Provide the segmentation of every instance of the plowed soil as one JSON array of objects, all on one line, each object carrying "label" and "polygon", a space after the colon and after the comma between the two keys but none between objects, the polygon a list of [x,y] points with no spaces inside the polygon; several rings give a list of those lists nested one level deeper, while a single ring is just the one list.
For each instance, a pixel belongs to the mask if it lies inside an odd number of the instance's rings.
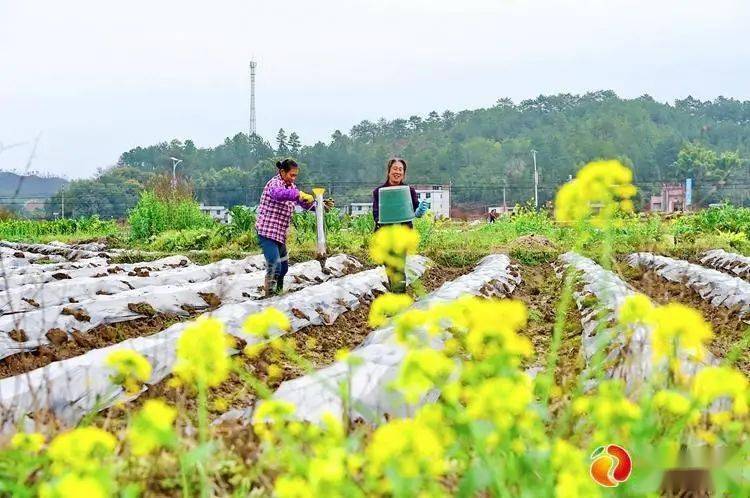
[{"label": "plowed soil", "polygon": [[[522,282],[512,296],[521,300],[527,305],[529,316],[529,323],[521,333],[530,339],[534,347],[535,356],[525,366],[536,371],[546,368],[552,340],[558,305],[563,289],[563,281],[555,275],[552,265],[544,263],[534,265],[519,265],[522,278]],[[575,303],[571,302],[564,319],[564,327],[555,370],[555,382],[565,394],[572,391],[579,374],[584,366],[580,354],[581,337],[582,331],[581,318]]]},{"label": "plowed soil", "polygon": [[737,360],[736,366],[746,373],[750,373],[750,351],[745,342],[750,335],[747,315],[743,318],[738,312],[739,310],[722,307],[715,307],[701,298],[699,294],[683,284],[667,281],[654,272],[635,269],[627,265],[622,265],[619,270],[625,280],[640,292],[649,296],[655,303],[664,304],[671,302],[679,302],[690,306],[700,311],[704,318],[712,324],[715,337],[709,345],[709,350],[719,358],[737,355]]},{"label": "plowed soil", "polygon": [[93,349],[98,349],[118,343],[131,338],[147,336],[162,330],[186,318],[177,315],[164,313],[120,323],[101,325],[83,333],[69,335],[60,329],[53,329],[47,333],[52,344],[40,346],[37,350],[14,354],[0,361],[0,378],[9,377],[34,370],[54,362],[81,355]]}]

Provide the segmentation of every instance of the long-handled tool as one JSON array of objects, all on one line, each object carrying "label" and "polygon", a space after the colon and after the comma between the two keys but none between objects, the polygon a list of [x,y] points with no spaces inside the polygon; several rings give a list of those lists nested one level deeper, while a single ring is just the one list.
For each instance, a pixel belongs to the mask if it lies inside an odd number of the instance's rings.
[{"label": "long-handled tool", "polygon": [[313,192],[316,202],[315,212],[316,218],[317,237],[316,254],[316,258],[319,262],[324,273],[328,271],[325,267],[325,263],[327,258],[327,253],[325,227],[325,208],[323,196],[325,192],[325,188],[314,188]]}]

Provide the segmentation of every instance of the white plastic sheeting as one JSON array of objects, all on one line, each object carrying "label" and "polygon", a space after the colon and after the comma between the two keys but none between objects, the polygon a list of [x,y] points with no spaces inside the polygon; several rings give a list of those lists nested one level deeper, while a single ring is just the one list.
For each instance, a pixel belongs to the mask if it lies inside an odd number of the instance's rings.
[{"label": "white plastic sheeting", "polygon": [[[50,342],[46,334],[53,329],[59,329],[70,334],[76,331],[83,332],[103,324],[122,322],[146,316],[144,308],[138,304],[145,303],[150,306],[149,312],[172,313],[183,316],[189,315],[189,309],[200,310],[209,309],[212,296],[218,297],[222,304],[237,303],[249,299],[255,299],[262,296],[265,270],[251,273],[225,276],[206,282],[140,288],[108,296],[100,296],[87,302],[44,308],[24,313],[0,316],[0,359],[19,352],[30,351]],[[285,281],[287,290],[294,290],[337,277],[362,266],[359,262],[345,254],[327,259],[325,273],[317,261],[310,261],[292,266]],[[24,331],[26,341],[15,341],[9,334],[13,331]]]},{"label": "white plastic sheeting", "polygon": [[[274,395],[274,399],[287,401],[295,404],[297,417],[318,423],[327,411],[338,417],[343,416],[343,404],[340,394],[340,384],[348,381],[349,401],[350,405],[349,416],[353,419],[361,418],[373,423],[383,420],[384,416],[408,416],[417,406],[435,400],[440,393],[430,392],[416,405],[410,405],[396,392],[388,387],[397,375],[407,352],[395,339],[391,326],[373,332],[361,347],[351,353],[362,360],[362,364],[352,369],[344,362],[337,362],[312,374],[282,383]],[[444,285],[413,306],[423,309],[440,302],[451,301],[468,294],[489,297],[510,295],[520,282],[520,275],[511,267],[509,258],[505,255],[491,255],[482,260],[472,272]],[[442,348],[443,338],[434,338],[431,347]],[[503,317],[487,317],[501,321]]]},{"label": "white plastic sheeting", "polygon": [[[131,272],[139,273],[143,271],[152,272],[191,265],[191,261],[186,256],[170,256],[161,259],[147,262],[124,264],[107,264],[107,260],[103,258],[88,259],[73,263],[43,265],[36,271],[29,271],[0,277],[0,291],[11,289],[16,290],[23,286],[39,285],[62,280],[68,280],[69,285],[73,279],[92,277],[100,275],[126,276]],[[0,293],[0,306],[3,302],[4,294]]]},{"label": "white plastic sheeting", "polygon": [[50,256],[61,256],[70,261],[95,257],[107,257],[107,253],[100,251],[93,251],[71,247],[61,244],[35,244],[0,241],[0,247],[4,247],[16,250],[25,251],[38,254]]},{"label": "white plastic sheeting", "polygon": [[24,266],[35,263],[40,260],[57,263],[67,261],[67,259],[62,256],[56,255],[45,255],[4,247],[0,247],[0,256],[4,262],[11,266]]},{"label": "white plastic sheeting", "polygon": [[747,280],[750,276],[750,257],[743,256],[738,254],[727,252],[721,249],[714,249],[704,253],[700,260],[701,264],[718,270],[722,270],[736,275]]},{"label": "white plastic sheeting", "polygon": [[[640,388],[654,372],[651,342],[651,328],[644,326],[633,327],[629,336],[621,332],[613,326],[619,309],[627,297],[636,294],[636,291],[612,272],[603,268],[590,259],[573,252],[568,252],[559,257],[563,263],[577,271],[581,288],[573,294],[580,312],[583,329],[581,347],[587,370],[603,368],[603,373],[606,378],[624,380],[627,393],[637,393]],[[687,375],[692,375],[706,364],[716,363],[710,354],[702,364],[682,357],[683,372]],[[604,365],[593,365],[594,356],[601,349]]]},{"label": "white plastic sheeting", "polygon": [[737,310],[741,316],[746,316],[750,311],[750,283],[720,271],[711,269],[685,261],[648,253],[635,253],[627,256],[627,262],[632,266],[654,271],[658,275],[667,280],[685,285],[698,293],[700,297],[716,307],[722,306]]},{"label": "white plastic sheeting", "polygon": [[[91,268],[72,271],[74,278],[49,282],[43,285],[29,284],[0,292],[0,314],[24,312],[52,306],[87,301],[102,295],[111,295],[143,287],[152,287],[209,281],[224,275],[247,273],[263,269],[266,261],[262,255],[255,255],[242,260],[226,259],[202,266],[198,265],[176,268],[189,260],[182,256],[173,256],[152,262],[124,265],[111,265],[106,269]],[[46,274],[44,278],[59,278],[64,271],[53,275]]]},{"label": "white plastic sheeting", "polygon": [[[152,365],[153,372],[148,384],[153,386],[171,373],[175,360],[176,341],[190,322],[176,324],[161,332],[145,337],[130,339],[109,347],[90,351],[83,355],[54,363],[28,373],[0,380],[0,430],[7,432],[20,425],[31,429],[34,425],[33,414],[41,411],[51,413],[64,424],[72,424],[91,411],[105,408],[127,397],[121,387],[110,382],[111,370],[105,366],[106,357],[113,351],[120,349],[132,349],[144,355]],[[376,268],[308,287],[293,293],[261,301],[249,301],[223,306],[208,314],[224,322],[229,333],[252,343],[254,338],[241,332],[241,327],[247,317],[268,307],[274,307],[289,315],[293,332],[311,325],[329,324],[344,312],[357,308],[363,300],[373,299],[375,292],[384,292],[387,280],[384,268]],[[425,271],[428,261],[421,257],[410,257],[407,263],[408,275],[415,279]],[[309,272],[310,281],[317,276]]]},{"label": "white plastic sheeting", "polygon": [[89,268],[106,266],[109,261],[105,258],[90,258],[73,262],[66,261],[59,263],[37,263],[11,268],[4,268],[0,265],[0,281],[5,285],[6,280],[14,277],[21,276],[41,275],[45,273],[74,270],[84,268]]}]

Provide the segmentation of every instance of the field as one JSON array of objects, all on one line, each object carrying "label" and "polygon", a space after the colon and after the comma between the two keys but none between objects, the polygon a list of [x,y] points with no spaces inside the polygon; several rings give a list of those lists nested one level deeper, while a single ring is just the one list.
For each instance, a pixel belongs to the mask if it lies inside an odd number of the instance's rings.
[{"label": "field", "polygon": [[[666,470],[715,466],[710,476],[717,496],[748,496],[748,317],[750,305],[750,210],[728,206],[670,218],[629,214],[627,180],[592,180],[583,172],[558,196],[555,214],[526,210],[492,224],[419,219],[414,231],[372,233],[367,220],[328,218],[329,256],[324,265],[314,260],[314,229],[304,217],[296,219],[290,238],[291,265],[284,295],[263,299],[264,260],[255,246],[250,213],[239,213],[233,226],[186,227],[135,238],[131,225],[85,222],[57,227],[17,221],[0,222],[0,397],[4,443],[0,455],[0,496],[351,496],[655,496],[685,484],[662,479]],[[593,452],[611,443],[624,447],[633,459],[632,475],[611,472],[620,461],[605,450],[594,458],[610,488],[596,484],[590,474]],[[389,279],[405,258],[409,287],[406,295],[388,294]],[[578,209],[592,201],[605,203],[602,210]]]}]

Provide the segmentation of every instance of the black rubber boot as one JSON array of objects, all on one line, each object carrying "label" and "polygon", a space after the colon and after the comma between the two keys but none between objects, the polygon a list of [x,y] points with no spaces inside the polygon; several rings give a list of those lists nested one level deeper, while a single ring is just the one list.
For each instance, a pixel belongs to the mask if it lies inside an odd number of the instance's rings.
[{"label": "black rubber boot", "polygon": [[264,297],[269,298],[276,294],[277,284],[276,277],[267,275],[265,279],[264,286]]}]

